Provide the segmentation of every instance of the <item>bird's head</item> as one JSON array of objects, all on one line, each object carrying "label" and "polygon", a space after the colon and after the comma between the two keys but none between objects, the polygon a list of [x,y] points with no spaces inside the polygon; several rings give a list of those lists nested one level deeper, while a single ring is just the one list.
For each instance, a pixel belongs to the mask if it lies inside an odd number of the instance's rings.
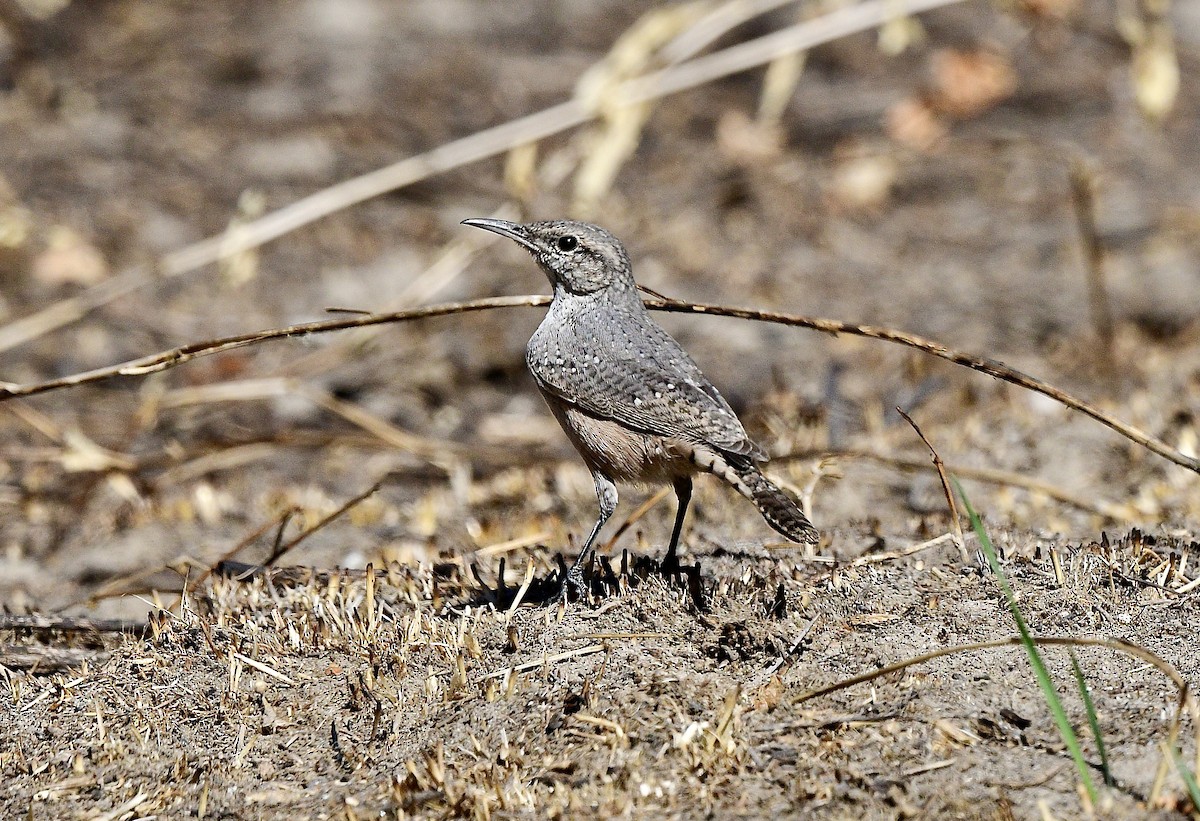
[{"label": "bird's head", "polygon": [[522,224],[491,218],[464,219],[463,224],[485,229],[509,238],[528,250],[545,273],[554,287],[575,295],[591,294],[606,290],[634,294],[636,289],[629,257],[622,243],[607,231],[593,224],[565,220],[547,221]]}]

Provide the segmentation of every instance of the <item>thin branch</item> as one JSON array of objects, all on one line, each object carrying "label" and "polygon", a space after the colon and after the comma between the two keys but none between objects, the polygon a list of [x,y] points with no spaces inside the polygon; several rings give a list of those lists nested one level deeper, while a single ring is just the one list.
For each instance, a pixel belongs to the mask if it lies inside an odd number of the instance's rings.
[{"label": "thin branch", "polygon": [[145,637],[152,630],[147,619],[134,620],[126,619],[95,619],[84,617],[60,616],[48,616],[40,614],[31,614],[27,615],[2,613],[0,617],[0,630],[25,630],[41,632],[102,633],[122,633]]},{"label": "thin branch", "polygon": [[629,529],[641,519],[655,506],[664,499],[671,491],[671,486],[661,488],[649,497],[625,519],[601,549],[603,553],[610,553],[617,542]]},{"label": "thin branch", "polygon": [[706,14],[660,50],[662,58],[672,64],[687,60],[699,53],[728,32],[751,19],[763,15],[796,0],[729,0]]},{"label": "thin branch", "polygon": [[[990,358],[955,350],[927,338],[880,326],[859,325],[839,320],[717,305],[692,303],[675,300],[646,300],[647,308],[668,312],[730,317],[812,329],[833,335],[845,334],[881,340],[913,348],[1046,396],[1101,423],[1123,436],[1175,464],[1200,474],[1200,459],[1188,455],[1131,425],[1116,418],[1056,387]],[[16,397],[33,395],[57,389],[104,381],[124,376],[139,376],[166,370],[194,359],[267,341],[403,321],[507,307],[541,307],[550,304],[550,296],[526,295],[489,298],[428,306],[389,313],[304,323],[190,344],[124,363],[42,382],[25,384],[0,383],[0,402]]]},{"label": "thin branch", "polygon": [[[336,184],[246,224],[165,255],[156,267],[135,266],[85,291],[0,328],[0,353],[78,320],[95,310],[158,279],[184,275],[231,255],[254,249],[304,226],[358,203],[590,122],[598,113],[577,98],[450,142],[424,153]],[[618,91],[619,100],[631,105],[670,95],[773,61],[778,57],[872,28],[900,15],[915,14],[965,1],[961,0],[867,0],[736,46],[626,82]]]},{"label": "thin branch", "polygon": [[[336,510],[326,516],[311,527],[284,544],[276,546],[264,562],[262,566],[269,567],[316,532],[322,529],[379,491],[384,481],[379,481],[363,492],[346,502]],[[280,536],[284,532],[280,526]]]},{"label": "thin branch", "polygon": [[850,567],[858,567],[881,563],[911,556],[937,546],[948,540],[953,541],[953,534],[947,533],[926,541],[897,550],[880,553],[870,553],[859,557],[850,562]]},{"label": "thin branch", "polygon": [[[233,560],[229,560],[217,566],[214,570],[214,574],[234,581],[245,582],[254,578],[263,577],[274,583],[303,585],[313,583],[326,583],[332,580],[364,580],[368,574],[365,568],[324,568],[301,565],[295,565],[280,567],[272,567]],[[378,578],[386,577],[388,570],[372,568],[371,573]]]},{"label": "thin branch", "polygon": [[[1200,725],[1200,708],[1190,693],[1188,682],[1172,664],[1151,651],[1133,643],[1119,639],[1096,637],[1035,637],[1031,638],[1038,646],[1093,646],[1104,647],[1131,656],[1147,663],[1160,671],[1177,687],[1193,721]],[[823,695],[893,674],[909,667],[942,657],[980,650],[1011,646],[1022,646],[1022,636],[1010,636],[1003,639],[972,643],[938,649],[799,694],[790,701],[794,706]]]},{"label": "thin branch", "polygon": [[504,307],[543,306],[551,302],[548,296],[491,297],[490,298],[458,303],[446,303],[381,314],[373,314],[333,320],[316,321],[189,344],[113,366],[97,369],[43,382],[26,385],[0,382],[0,402],[19,396],[27,396],[58,389],[107,380],[124,376],[142,376],[166,370],[194,359],[274,340],[424,318]]},{"label": "thin branch", "polygon": [[607,645],[603,643],[597,643],[576,649],[548,655],[495,671],[482,677],[480,681],[499,678],[518,673],[570,659],[603,652],[607,649]]},{"label": "thin branch", "polygon": [[183,593],[190,593],[196,590],[210,577],[216,572],[217,568],[231,561],[233,557],[252,544],[272,529],[276,529],[275,545],[273,551],[278,549],[283,534],[287,525],[293,517],[302,512],[300,507],[290,507],[275,517],[265,522],[259,527],[228,550],[216,561],[207,566],[203,572],[196,580],[185,583]]},{"label": "thin branch", "polygon": [[163,409],[195,404],[234,401],[249,401],[286,396],[302,396],[323,409],[339,416],[399,450],[415,454],[435,462],[439,460],[445,461],[468,449],[455,443],[431,441],[407,432],[353,403],[339,399],[330,393],[297,379],[282,377],[267,377],[235,380],[208,385],[183,388],[164,394],[159,400],[159,406]]},{"label": "thin branch", "polygon": [[19,670],[26,670],[39,675],[61,672],[77,667],[85,663],[99,664],[108,658],[109,652],[99,649],[62,647],[35,645],[29,646],[0,644],[0,669]]},{"label": "thin branch", "polygon": [[722,50],[628,82],[625,86],[625,102],[632,104],[649,101],[770,63],[788,54],[808,50],[825,43],[872,28],[897,17],[922,13],[958,3],[965,0],[867,0],[861,3],[842,7],[820,16]]},{"label": "thin branch", "polygon": [[[1180,713],[1186,708],[1191,717],[1198,740],[1200,740],[1200,707],[1191,693],[1190,685],[1176,667],[1150,650],[1126,640],[1100,637],[1034,637],[1031,641],[1040,646],[1093,646],[1104,647],[1139,659],[1163,673],[1178,688]],[[791,704],[797,705],[817,697],[880,678],[941,657],[985,649],[1023,645],[1023,636],[1017,635],[1000,639],[941,648],[805,692],[792,699]],[[1196,750],[1195,769],[1200,770],[1200,744]],[[1172,737],[1178,732],[1178,714],[1171,730]]]},{"label": "thin branch", "polygon": [[966,549],[954,494],[951,489],[944,463],[935,448],[914,420],[902,408],[896,407],[897,411],[901,416],[914,430],[930,451],[933,464],[939,476],[944,494],[947,501],[950,515],[953,541],[959,552],[963,563],[969,562],[969,555]]},{"label": "thin branch", "polygon": [[813,329],[834,335],[844,334],[884,340],[913,348],[1041,394],[1065,406],[1092,418],[1130,440],[1174,463],[1200,474],[1200,459],[1187,455],[1166,443],[1116,418],[1056,387],[990,358],[954,350],[927,338],[879,326],[857,325],[837,320],[806,317],[775,312],[733,308],[722,306],[694,304],[672,300],[660,303],[647,302],[649,308],[670,312],[725,316]]},{"label": "thin branch", "polygon": [[1092,322],[1099,338],[1101,358],[1104,367],[1111,373],[1115,367],[1113,315],[1107,287],[1104,262],[1105,252],[1097,229],[1095,200],[1096,174],[1081,157],[1072,156],[1070,167],[1070,179],[1075,215],[1087,265],[1089,305]]},{"label": "thin branch", "polygon": [[[1128,505],[1121,505],[1072,493],[1038,478],[1000,469],[952,464],[945,466],[948,471],[961,477],[984,483],[1019,488],[1041,494],[1074,507],[1094,513],[1114,521],[1135,524],[1144,524],[1148,518]],[[901,470],[922,470],[934,468],[929,460],[899,455],[887,455],[865,450],[804,450],[772,456],[772,461],[824,458],[846,458],[865,459]]]}]

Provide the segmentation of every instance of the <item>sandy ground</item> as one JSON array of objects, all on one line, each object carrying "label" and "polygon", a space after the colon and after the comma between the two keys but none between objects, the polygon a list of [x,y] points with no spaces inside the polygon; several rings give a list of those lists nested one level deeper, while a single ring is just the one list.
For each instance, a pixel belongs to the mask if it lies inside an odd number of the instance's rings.
[{"label": "sandy ground", "polygon": [[[1016,629],[994,578],[950,544],[948,508],[926,448],[893,408],[914,416],[979,508],[1034,633],[1130,641],[1197,683],[1197,477],[1046,398],[892,344],[730,319],[663,317],[772,455],[771,473],[807,497],[824,538],[814,552],[780,544],[749,504],[712,480],[700,481],[683,546],[690,583],[657,572],[674,511],[660,500],[607,547],[588,602],[547,604],[561,554],[569,559],[596,516],[591,481],[537,396],[522,359],[540,311],[511,308],[241,349],[145,378],[127,378],[4,404],[0,488],[0,671],[8,685],[0,716],[0,816],[30,818],[558,817],[1083,818],[1078,777],[1020,646],[955,653],[813,696],[814,691],[940,648],[1008,638]],[[889,57],[871,32],[814,49],[774,125],[757,124],[761,70],[660,100],[610,189],[582,210],[627,241],[639,281],[670,296],[901,328],[1033,373],[1186,452],[1195,453],[1200,402],[1200,54],[1194,10],[1172,9],[1181,86],[1172,111],[1156,124],[1137,107],[1154,55],[1133,58],[1112,3],[1044,3],[1033,17],[971,3],[925,16],[911,48]],[[0,341],[15,321],[331,184],[571,97],[576,80],[655,4],[344,0],[204,4],[77,0],[20,39],[1,42]],[[318,318],[331,306],[368,310],[547,289],[525,254],[457,225],[507,204],[534,219],[579,213],[573,171],[613,134],[574,132],[543,141],[529,173],[493,158],[363,203],[212,267],[149,280],[78,320],[0,352],[0,377],[21,384],[71,374],[202,339]],[[1157,667],[1111,647],[1078,648],[1116,784],[1102,790],[1102,818],[1195,817],[1165,750],[1176,740],[1194,767],[1196,726],[1176,720],[1179,691]],[[1096,321],[1071,169],[1090,181],[1111,322]],[[1065,649],[1044,654],[1099,784],[1100,761]],[[716,49],[795,22],[790,6],[729,34]],[[303,535],[380,481],[382,485],[261,570],[273,547]],[[607,539],[653,490],[627,488]],[[243,563],[244,578],[207,571],[224,557]]]}]

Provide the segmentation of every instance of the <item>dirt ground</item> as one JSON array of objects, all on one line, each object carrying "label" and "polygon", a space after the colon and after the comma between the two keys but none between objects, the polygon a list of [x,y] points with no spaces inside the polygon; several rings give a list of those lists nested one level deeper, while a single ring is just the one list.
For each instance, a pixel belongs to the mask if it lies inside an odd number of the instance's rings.
[{"label": "dirt ground", "polygon": [[[684,581],[657,572],[675,509],[669,497],[634,515],[654,489],[625,488],[603,554],[588,601],[548,604],[555,577],[595,520],[592,481],[536,394],[522,356],[541,311],[526,308],[475,313],[240,349],[159,373],[44,394],[0,406],[0,675],[0,818],[736,817],[1085,818],[1078,777],[1020,646],[957,652],[816,695],[814,691],[931,651],[1016,633],[996,579],[951,544],[947,503],[925,447],[894,409],[912,414],[981,512],[1033,633],[1130,641],[1200,684],[1199,477],[1044,397],[893,344],[731,319],[663,316],[773,458],[768,471],[804,496],[823,538],[814,551],[780,543],[749,504],[713,480],[700,480],[683,542]],[[1034,374],[1187,453],[1200,448],[1200,14],[1180,1],[1159,21],[1129,3],[1039,0],[1015,10],[968,3],[815,48],[772,120],[759,68],[657,101],[611,188],[588,203],[575,197],[576,167],[601,152],[612,131],[569,132],[543,141],[536,156],[484,160],[358,205],[199,271],[153,277],[73,321],[10,346],[12,323],[68,297],[98,293],[132,269],[340,181],[570,98],[580,77],[657,4],[346,0],[292,2],[79,0],[0,41],[0,377],[23,384],[97,368],[193,341],[319,318],[329,306],[365,310],[548,290],[528,255],[457,224],[506,205],[533,219],[585,213],[627,241],[640,282],[678,299],[748,306],[899,328]],[[1100,818],[1196,818],[1168,749],[1194,768],[1196,726],[1178,716],[1179,690],[1153,665],[1107,646],[1078,648],[1116,785],[1101,788]],[[1100,760],[1064,648],[1042,650],[1099,784]],[[797,22],[788,4],[719,39],[716,50]],[[1139,108],[1175,67],[1180,91],[1159,122]],[[1090,298],[1088,240],[1097,243],[1110,321]],[[1092,185],[1094,231],[1082,230],[1072,179]]]}]

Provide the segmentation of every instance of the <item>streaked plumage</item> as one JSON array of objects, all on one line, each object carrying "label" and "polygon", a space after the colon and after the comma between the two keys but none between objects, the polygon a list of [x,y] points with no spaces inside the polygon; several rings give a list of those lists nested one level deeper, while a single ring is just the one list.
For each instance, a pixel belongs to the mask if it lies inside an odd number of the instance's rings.
[{"label": "streaked plumage", "polygon": [[527,347],[527,364],[550,408],[594,475],[601,514],[567,580],[571,585],[581,584],[581,567],[617,502],[616,481],[672,483],[680,502],[664,567],[677,567],[676,551],[695,473],[704,471],[720,477],[756,504],[769,525],[793,541],[816,543],[817,533],[794,499],[764,477],[756,464],[766,456],[750,439],[732,409],[679,344],[651,318],[637,291],[627,253],[617,238],[598,226],[574,221],[537,222],[523,225],[492,219],[473,219],[465,223],[507,236],[529,250],[554,286],[554,301]]}]

